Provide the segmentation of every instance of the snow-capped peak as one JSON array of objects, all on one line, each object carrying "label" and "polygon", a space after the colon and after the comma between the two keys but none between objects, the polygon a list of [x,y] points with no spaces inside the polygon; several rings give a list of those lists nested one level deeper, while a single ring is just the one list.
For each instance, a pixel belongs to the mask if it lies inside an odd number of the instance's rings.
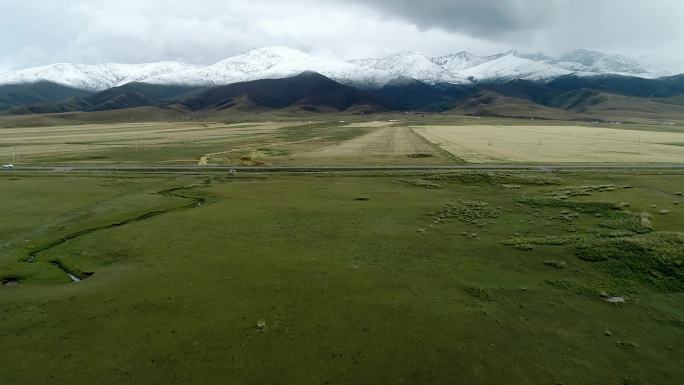
[{"label": "snow-capped peak", "polygon": [[178,73],[166,74],[149,78],[146,82],[166,84],[216,85],[263,79],[269,79],[289,77],[308,71],[317,72],[341,83],[354,86],[374,88],[383,86],[388,83],[392,78],[389,74],[370,68],[363,67],[346,62],[326,59],[314,56],[295,49],[280,47],[265,48],[255,49],[226,59],[209,66],[192,69]]},{"label": "snow-capped peak", "polygon": [[410,78],[430,84],[444,83],[467,84],[473,81],[500,81],[517,79],[548,80],[564,75],[593,76],[609,74],[654,78],[673,74],[655,65],[620,55],[611,55],[589,50],[575,50],[556,58],[550,58],[542,54],[526,54],[515,51],[489,56],[479,56],[464,52],[433,58],[414,52],[402,52],[381,58],[351,60],[346,62],[318,57],[295,49],[284,47],[269,47],[256,49],[233,56],[214,64],[201,66],[168,61],[156,63],[136,64],[118,64],[110,63],[89,65],[62,63],[8,72],[0,74],[0,85],[48,81],[81,89],[98,91],[132,82],[202,86],[222,85],[252,80],[291,77],[307,71],[317,72],[341,83],[362,88],[379,88],[398,78]]},{"label": "snow-capped peak", "polygon": [[534,80],[547,80],[570,74],[572,71],[556,67],[549,64],[518,56],[514,51],[509,53],[484,62],[478,65],[466,69],[460,72],[461,75],[473,80],[480,81],[504,81],[517,79]]},{"label": "snow-capped peak", "polygon": [[[552,58],[542,53],[532,53],[524,52],[517,50],[513,49],[508,51],[504,54],[494,55],[499,57],[507,55],[510,55],[518,57],[535,61],[547,61],[552,59]],[[493,59],[496,57],[492,57]]]},{"label": "snow-capped peak", "polygon": [[616,54],[606,54],[601,52],[583,49],[576,49],[548,62],[559,67],[574,71],[590,74],[611,74],[649,78],[661,77],[673,74],[659,66],[646,63],[641,61]]},{"label": "snow-capped peak", "polygon": [[584,49],[574,49],[564,54],[555,60],[562,62],[570,62],[580,64],[586,66],[591,66],[597,63],[598,61],[607,56],[607,55],[597,51],[588,50]]},{"label": "snow-capped peak", "polygon": [[410,77],[428,83],[463,83],[467,81],[444,68],[427,56],[413,52],[401,52],[379,59],[366,59],[354,62],[370,64],[370,68],[385,71],[396,77]]},{"label": "snow-capped peak", "polygon": [[32,83],[40,81],[46,81],[86,90],[98,91],[133,82],[139,82],[157,75],[174,73],[192,68],[192,65],[168,61],[156,63],[146,63],[134,65],[109,63],[89,65],[64,63],[59,63],[4,73],[0,75],[0,84],[9,84]]},{"label": "snow-capped peak", "polygon": [[488,61],[488,58],[474,55],[464,51],[461,52],[435,58],[432,61],[446,70],[453,73],[454,72],[473,67]]},{"label": "snow-capped peak", "polygon": [[310,60],[314,57],[299,50],[284,47],[269,47],[265,48],[261,48],[248,51],[218,62],[209,67],[222,68],[228,68],[232,70],[236,70],[243,73],[250,73],[268,70],[268,69],[285,62],[299,62],[305,60]]}]

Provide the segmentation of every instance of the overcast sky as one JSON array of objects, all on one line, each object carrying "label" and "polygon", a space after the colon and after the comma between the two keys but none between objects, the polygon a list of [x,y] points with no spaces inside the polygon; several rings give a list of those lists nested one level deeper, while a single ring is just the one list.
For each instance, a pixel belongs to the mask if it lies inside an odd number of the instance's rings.
[{"label": "overcast sky", "polygon": [[532,53],[558,54],[573,48],[586,48],[638,57],[648,55],[684,73],[684,1],[677,0],[333,0],[0,0],[0,71],[59,62],[95,63],[100,62],[125,62],[134,63],[164,60],[178,60],[206,65],[248,49],[269,46],[287,46],[327,57],[345,59],[380,56],[399,51],[416,51],[434,56],[466,50],[476,54],[490,54],[511,49]]}]

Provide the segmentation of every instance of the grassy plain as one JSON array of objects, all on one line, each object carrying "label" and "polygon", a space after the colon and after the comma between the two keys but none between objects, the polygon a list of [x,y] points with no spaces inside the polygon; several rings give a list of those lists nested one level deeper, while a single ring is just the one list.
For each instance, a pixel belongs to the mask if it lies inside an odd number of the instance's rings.
[{"label": "grassy plain", "polygon": [[[0,383],[5,384],[401,384],[679,384],[684,376],[681,358],[684,353],[684,219],[683,174],[673,172],[630,174],[461,173],[334,176],[172,177],[120,176],[0,175],[0,240],[0,347]],[[39,252],[54,241],[92,228],[99,228]],[[61,267],[85,279],[73,283]]]}]

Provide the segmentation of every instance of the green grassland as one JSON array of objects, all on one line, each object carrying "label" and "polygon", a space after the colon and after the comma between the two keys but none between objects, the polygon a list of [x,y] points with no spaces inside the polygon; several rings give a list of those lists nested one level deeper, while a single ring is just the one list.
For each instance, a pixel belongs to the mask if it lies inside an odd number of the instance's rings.
[{"label": "green grassland", "polygon": [[[0,176],[0,279],[0,384],[630,384],[679,384],[684,376],[684,265],[684,174],[673,172],[632,174],[608,173],[462,173],[292,176],[278,175],[189,177],[20,175]],[[72,283],[66,272],[84,279]]]}]

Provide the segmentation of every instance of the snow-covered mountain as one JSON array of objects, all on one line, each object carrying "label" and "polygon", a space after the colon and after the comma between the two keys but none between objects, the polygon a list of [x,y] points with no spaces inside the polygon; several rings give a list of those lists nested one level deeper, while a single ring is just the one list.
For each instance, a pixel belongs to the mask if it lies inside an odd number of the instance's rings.
[{"label": "snow-covered mountain", "polygon": [[450,72],[464,78],[474,81],[503,81],[515,79],[536,80],[547,80],[572,73],[572,71],[565,70],[546,63],[544,57],[539,55],[524,55],[512,50],[506,53],[489,56],[478,56],[465,52],[434,58],[433,62]]},{"label": "snow-covered mountain", "polygon": [[477,81],[503,81],[519,79],[538,81],[548,80],[573,73],[573,71],[561,68],[542,62],[518,56],[514,53],[510,53],[491,60],[486,61],[478,65],[470,67],[460,71],[461,76]]},{"label": "snow-covered mountain", "polygon": [[557,58],[552,58],[542,54],[526,54],[513,50],[505,53],[488,56],[478,56],[465,52],[430,59],[433,66],[425,64],[420,55],[407,53],[393,55],[380,59],[363,59],[350,61],[351,63],[372,68],[387,70],[397,76],[412,77],[430,83],[448,82],[453,83],[466,83],[470,81],[504,81],[519,79],[542,81],[551,80],[565,75],[574,74],[578,76],[618,75],[648,78],[656,78],[674,74],[659,67],[645,62],[619,55],[610,55],[588,50],[574,50]]},{"label": "snow-covered mountain", "polygon": [[294,49],[279,47],[252,50],[208,66],[198,66],[172,62],[165,62],[134,65],[130,64],[101,64],[91,65],[69,64],[57,64],[8,72],[0,75],[0,85],[9,84],[34,83],[40,81],[48,81],[80,89],[99,91],[133,82],[157,84],[201,86],[223,85],[246,81],[291,77],[307,71],[314,71],[344,84],[364,88],[380,88],[396,77],[387,72],[339,61],[319,58]]},{"label": "snow-covered mountain", "polygon": [[620,55],[610,55],[588,50],[575,50],[556,58],[550,58],[542,54],[528,55],[514,51],[490,56],[478,56],[465,52],[434,58],[411,52],[404,52],[381,58],[343,61],[320,58],[291,48],[273,47],[253,50],[207,66],[202,66],[171,62],[139,64],[103,64],[87,65],[63,63],[8,72],[0,74],[0,85],[30,83],[48,81],[80,89],[98,91],[133,82],[176,85],[211,86],[247,81],[290,77],[308,71],[314,71],[344,84],[362,88],[379,88],[398,78],[411,78],[431,84],[442,83],[467,84],[480,81],[496,82],[517,79],[545,81],[569,74],[580,76],[593,76],[609,74],[654,78],[673,74],[655,65]]},{"label": "snow-covered mountain", "polygon": [[465,52],[434,58],[430,58],[414,53],[404,53],[392,55],[381,59],[364,59],[351,61],[356,64],[387,71],[396,76],[409,77],[433,84],[440,83],[447,83],[464,84],[481,81],[504,81],[516,79],[537,80],[547,80],[570,74],[574,71],[555,66],[542,60],[537,61],[513,51],[507,53],[482,57]]},{"label": "snow-covered mountain", "polygon": [[610,55],[595,51],[581,49],[577,49],[569,52],[556,59],[550,60],[550,64],[576,72],[607,74],[611,74],[633,76],[648,78],[655,78],[672,74],[663,68],[645,62],[619,55],[614,54]]},{"label": "snow-covered mountain", "polygon": [[467,79],[461,77],[457,74],[449,71],[428,57],[417,53],[409,52],[402,52],[379,59],[364,59],[353,61],[351,63],[386,72],[395,77],[413,78],[428,83],[468,83]]},{"label": "snow-covered mountain", "polygon": [[89,65],[61,63],[9,72],[0,74],[0,85],[7,84],[33,83],[41,81],[47,81],[79,89],[95,91],[99,91],[133,82],[142,82],[152,77],[164,74],[178,73],[196,67],[188,64],[167,61],[167,62],[136,64],[118,64],[110,63]]},{"label": "snow-covered mountain", "polygon": [[464,51],[454,54],[452,54],[431,59],[433,62],[449,72],[455,72],[470,68],[491,60],[495,59],[495,57],[480,57]]},{"label": "snow-covered mountain", "polygon": [[291,77],[307,71],[317,72],[343,84],[364,88],[377,88],[383,86],[394,78],[390,74],[368,67],[351,64],[346,62],[319,58],[294,49],[280,47],[256,49],[227,59],[206,67],[191,68],[180,72],[162,74],[148,78],[144,82],[159,84],[210,85],[218,85],[263,79],[271,79]]}]

